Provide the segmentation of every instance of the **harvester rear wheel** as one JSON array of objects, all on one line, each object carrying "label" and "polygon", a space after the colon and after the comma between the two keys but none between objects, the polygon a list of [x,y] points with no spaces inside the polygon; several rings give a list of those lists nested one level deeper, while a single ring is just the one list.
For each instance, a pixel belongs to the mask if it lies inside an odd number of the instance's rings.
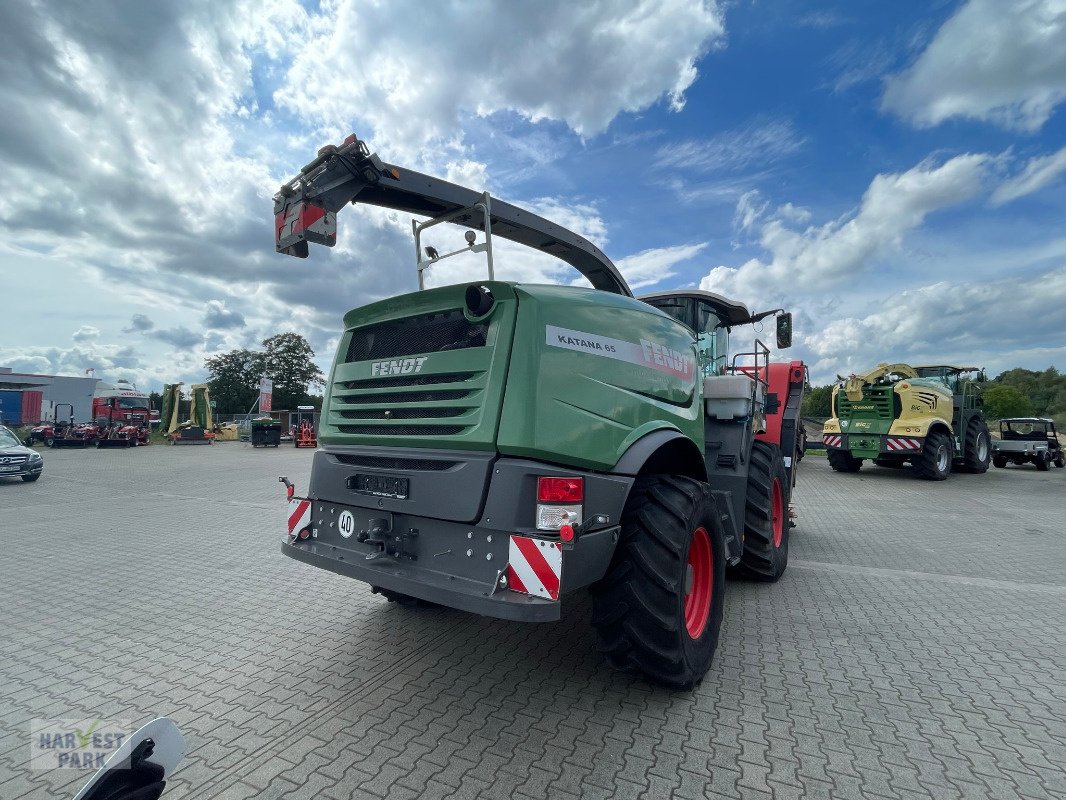
[{"label": "harvester rear wheel", "polygon": [[848,452],[844,450],[836,450],[830,449],[827,453],[828,460],[833,470],[840,472],[858,472],[862,465],[863,459],[854,457]]},{"label": "harvester rear wheel", "polygon": [[660,475],[637,478],[621,518],[621,537],[606,576],[591,588],[593,599],[592,623],[607,661],[618,669],[639,672],[653,681],[677,689],[691,689],[704,677],[716,651],[723,613],[725,588],[725,553],[723,537],[707,484],[686,477]]},{"label": "harvester rear wheel", "polygon": [[928,480],[945,480],[950,473],[952,462],[952,443],[950,437],[946,434],[935,430],[927,436],[921,454],[912,461],[917,477]]},{"label": "harvester rear wheel", "polygon": [[987,426],[981,418],[974,416],[970,421],[967,427],[964,449],[964,467],[967,472],[978,474],[983,474],[988,470],[991,459],[990,434]]},{"label": "harvester rear wheel", "polygon": [[735,569],[737,575],[764,582],[775,582],[782,576],[787,566],[789,530],[788,510],[789,502],[789,482],[779,447],[758,440],[753,444],[747,485],[744,547],[741,560]]}]

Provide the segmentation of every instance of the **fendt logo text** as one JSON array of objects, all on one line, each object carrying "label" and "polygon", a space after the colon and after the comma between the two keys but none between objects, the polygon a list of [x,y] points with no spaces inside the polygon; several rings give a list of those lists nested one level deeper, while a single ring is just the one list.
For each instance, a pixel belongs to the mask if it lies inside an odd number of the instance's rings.
[{"label": "fendt logo text", "polygon": [[428,357],[418,357],[393,360],[376,361],[371,364],[371,372],[372,376],[381,376],[407,374],[420,372]]}]

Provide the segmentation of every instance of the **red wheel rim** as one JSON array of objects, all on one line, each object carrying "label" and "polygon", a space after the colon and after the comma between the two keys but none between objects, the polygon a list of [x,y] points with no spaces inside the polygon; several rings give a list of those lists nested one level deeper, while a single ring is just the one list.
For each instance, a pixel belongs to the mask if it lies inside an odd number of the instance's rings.
[{"label": "red wheel rim", "polygon": [[705,528],[699,527],[693,533],[688,553],[687,564],[691,574],[691,586],[684,598],[684,610],[686,630],[692,639],[699,638],[706,626],[710,613],[714,576],[714,559],[708,534]]},{"label": "red wheel rim", "polygon": [[784,529],[784,510],[783,497],[780,480],[775,478],[772,485],[772,497],[771,520],[772,535],[773,545],[775,549],[780,547],[782,542]]}]

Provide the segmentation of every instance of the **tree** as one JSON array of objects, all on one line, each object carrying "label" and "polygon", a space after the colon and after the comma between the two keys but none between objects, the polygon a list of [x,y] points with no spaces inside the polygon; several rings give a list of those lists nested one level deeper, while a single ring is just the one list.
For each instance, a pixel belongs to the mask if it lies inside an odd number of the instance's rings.
[{"label": "tree", "polygon": [[983,393],[985,414],[992,419],[998,419],[1031,415],[1033,411],[1032,403],[1027,396],[1013,386],[1003,385],[992,385]]},{"label": "tree", "polygon": [[801,409],[801,416],[827,418],[831,416],[831,400],[833,385],[813,387],[805,393]]},{"label": "tree", "polygon": [[314,362],[315,353],[304,337],[299,334],[290,332],[275,335],[261,342],[266,351],[261,354],[263,371],[273,382],[273,407],[279,409],[294,409],[299,405],[310,404],[309,387],[323,387],[325,382],[325,377],[321,370]]},{"label": "tree", "polygon": [[207,380],[212,399],[216,402],[217,412],[223,414],[233,414],[246,413],[256,400],[259,389],[259,381],[262,374],[263,354],[244,349],[238,349],[205,359],[205,364],[209,374]]}]

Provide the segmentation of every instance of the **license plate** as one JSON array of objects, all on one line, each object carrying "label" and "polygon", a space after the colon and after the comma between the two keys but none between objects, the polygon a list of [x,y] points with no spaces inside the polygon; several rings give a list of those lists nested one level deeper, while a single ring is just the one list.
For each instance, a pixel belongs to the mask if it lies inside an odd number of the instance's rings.
[{"label": "license plate", "polygon": [[409,494],[409,478],[381,475],[356,474],[348,478],[348,487],[357,493],[380,497],[386,497],[400,499],[406,499]]},{"label": "license plate", "polygon": [[0,472],[15,472],[20,470],[20,467],[16,465],[0,465]]}]

